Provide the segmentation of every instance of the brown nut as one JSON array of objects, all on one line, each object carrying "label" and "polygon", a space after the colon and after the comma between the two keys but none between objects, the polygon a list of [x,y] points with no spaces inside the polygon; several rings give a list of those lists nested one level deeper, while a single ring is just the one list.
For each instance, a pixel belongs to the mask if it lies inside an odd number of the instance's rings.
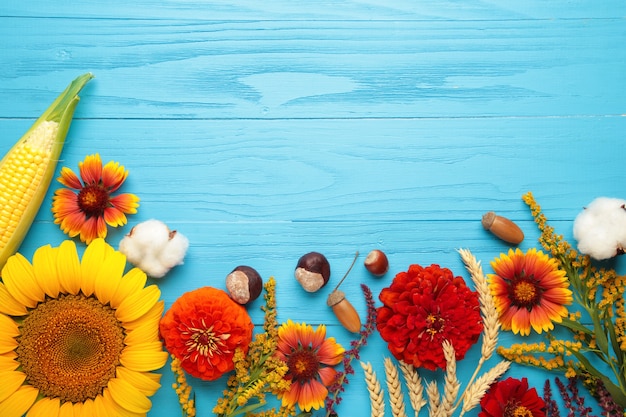
[{"label": "brown nut", "polygon": [[330,277],[330,265],[327,259],[323,254],[316,252],[309,252],[301,257],[298,261],[294,274],[296,279],[307,292],[315,292],[327,284]]},{"label": "brown nut", "polygon": [[481,222],[483,227],[499,238],[506,242],[516,245],[522,242],[524,238],[524,233],[514,222],[504,217],[495,214],[495,213],[491,211],[484,214]]},{"label": "brown nut", "polygon": [[236,267],[226,278],[226,286],[230,296],[237,303],[244,305],[258,298],[261,293],[263,286],[262,278],[258,272],[252,267],[242,265]]},{"label": "brown nut", "polygon": [[350,302],[345,297],[345,292],[336,289],[330,293],[327,299],[327,305],[332,307],[333,312],[336,316],[341,324],[349,331],[355,333],[359,333],[361,326],[360,318],[356,310]]},{"label": "brown nut", "polygon": [[370,251],[364,261],[364,264],[367,270],[372,274],[376,276],[382,276],[387,273],[389,268],[389,264],[388,259],[385,253],[380,250],[377,249]]}]

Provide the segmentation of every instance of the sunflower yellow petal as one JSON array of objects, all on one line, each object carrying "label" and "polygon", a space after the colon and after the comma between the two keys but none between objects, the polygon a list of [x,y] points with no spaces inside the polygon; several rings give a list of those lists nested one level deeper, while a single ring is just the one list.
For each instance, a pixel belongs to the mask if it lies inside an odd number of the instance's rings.
[{"label": "sunflower yellow petal", "polygon": [[15,339],[20,333],[17,324],[9,317],[3,314],[0,314],[0,355],[14,350],[18,345],[17,341]]},{"label": "sunflower yellow petal", "polygon": [[114,401],[123,408],[134,413],[147,413],[150,409],[152,405],[151,401],[148,398],[129,382],[121,378],[113,378],[109,381],[108,385],[111,395]]},{"label": "sunflower yellow petal", "polygon": [[124,326],[126,330],[125,345],[131,345],[137,343],[155,341],[159,341],[159,323],[164,310],[164,301],[161,300],[154,305],[147,313],[135,321],[126,323]]},{"label": "sunflower yellow petal", "polygon": [[15,359],[17,355],[9,355],[3,354],[1,355],[0,356],[0,373],[2,372],[9,371],[13,371],[17,369],[20,365]]},{"label": "sunflower yellow petal", "polygon": [[75,295],[80,291],[82,278],[81,275],[80,263],[75,243],[70,240],[66,240],[61,243],[57,257],[57,270],[62,292],[69,293]]},{"label": "sunflower yellow petal", "polygon": [[150,285],[128,296],[118,307],[115,312],[116,318],[122,322],[128,322],[136,320],[144,315],[156,304],[160,297],[161,293],[159,289],[156,285]]},{"label": "sunflower yellow petal", "polygon": [[52,398],[44,397],[38,401],[31,407],[26,416],[27,417],[59,417],[60,407],[60,400],[57,398]]},{"label": "sunflower yellow petal", "polygon": [[[60,407],[59,413],[59,417],[75,417],[80,416],[80,410],[82,407],[82,403],[78,403],[64,402]],[[75,412],[76,409],[76,414]]]},{"label": "sunflower yellow petal", "polygon": [[146,417],[146,413],[135,413],[130,411],[123,408],[114,401],[110,392],[110,388],[105,388],[102,393],[103,399],[108,413],[107,417],[111,416],[122,417]]},{"label": "sunflower yellow petal", "polygon": [[115,293],[122,278],[126,264],[126,257],[121,253],[112,250],[106,257],[103,264],[97,274],[94,292],[99,301],[103,304],[108,304]]},{"label": "sunflower yellow petal", "polygon": [[147,279],[147,274],[138,268],[133,268],[124,275],[120,281],[117,289],[111,299],[111,307],[116,308],[130,295],[139,291],[145,286]]},{"label": "sunflower yellow petal", "polygon": [[101,238],[92,241],[85,250],[80,264],[82,279],[81,286],[81,290],[86,296],[90,296],[94,293],[96,280],[99,271],[104,265],[106,242]]},{"label": "sunflower yellow petal", "polygon": [[29,261],[22,255],[18,253],[8,259],[2,271],[2,277],[5,285],[10,294],[19,302],[30,308],[34,307],[45,298],[45,294],[36,281],[33,268]]},{"label": "sunflower yellow petal", "polygon": [[74,409],[74,411],[75,417],[94,417],[95,415],[95,408],[94,403],[92,399],[88,399],[83,402],[81,407],[80,410]]},{"label": "sunflower yellow petal", "polygon": [[147,396],[153,396],[161,386],[159,380],[161,375],[143,372],[139,372],[131,370],[122,366],[116,367],[116,376],[120,379],[127,381],[140,392]]},{"label": "sunflower yellow petal", "polygon": [[45,245],[36,250],[33,256],[33,268],[36,281],[44,292],[49,296],[53,298],[57,297],[61,289],[61,288],[56,268],[56,258],[58,251],[57,249],[51,247],[51,245]]},{"label": "sunflower yellow petal", "polygon": [[35,388],[29,385],[22,385],[20,388],[6,399],[0,403],[0,416],[5,417],[22,417],[35,401],[38,395],[39,391]]},{"label": "sunflower yellow petal", "polygon": [[8,371],[0,372],[0,381],[3,381],[0,385],[0,402],[4,401],[16,392],[26,379],[26,375],[21,372]]},{"label": "sunflower yellow petal", "polygon": [[4,284],[0,282],[0,313],[6,314],[12,316],[21,316],[26,315],[28,311],[26,307],[12,296]]},{"label": "sunflower yellow petal", "polygon": [[163,367],[166,362],[168,357],[168,353],[162,350],[162,342],[147,342],[124,347],[120,356],[120,363],[124,366],[132,370],[140,372],[149,372]]}]

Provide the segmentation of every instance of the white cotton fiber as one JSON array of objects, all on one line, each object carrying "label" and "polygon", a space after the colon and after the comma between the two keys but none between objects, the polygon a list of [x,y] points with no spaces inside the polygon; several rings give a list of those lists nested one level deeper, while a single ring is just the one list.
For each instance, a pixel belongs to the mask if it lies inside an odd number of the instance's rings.
[{"label": "white cotton fiber", "polygon": [[574,222],[573,234],[578,243],[578,249],[581,253],[586,254],[597,260],[604,260],[615,256],[626,247],[626,200],[604,197],[598,197],[589,204],[583,210],[576,218]]}]

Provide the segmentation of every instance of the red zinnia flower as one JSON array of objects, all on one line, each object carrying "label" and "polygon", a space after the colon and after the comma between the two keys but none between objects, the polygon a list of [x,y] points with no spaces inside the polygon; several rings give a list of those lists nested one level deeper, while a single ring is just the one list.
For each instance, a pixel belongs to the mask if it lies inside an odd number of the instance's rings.
[{"label": "red zinnia flower", "polygon": [[128,175],[128,171],[116,162],[110,161],[103,167],[99,154],[94,154],[86,157],[79,165],[80,178],[69,168],[63,166],[58,182],[69,188],[63,188],[56,190],[53,200],[52,209],[55,224],[59,224],[62,230],[71,237],[79,236],[82,241],[88,244],[96,238],[105,238],[107,234],[107,225],[113,227],[122,226],[127,223],[126,214],[135,214],[139,205],[139,198],[133,194],[128,194],[111,195],[121,187]]},{"label": "red zinnia flower", "polygon": [[489,390],[483,397],[480,403],[482,410],[477,417],[545,417],[545,402],[538,394],[535,388],[529,389],[527,378],[517,379],[509,377],[492,385]]},{"label": "red zinnia flower", "polygon": [[410,265],[409,270],[396,275],[390,287],[382,289],[379,298],[384,305],[377,310],[377,327],[382,337],[388,344],[388,348],[395,358],[406,363],[432,370],[445,367],[446,363],[442,346],[443,340],[448,340],[454,347],[457,361],[462,359],[469,348],[478,340],[483,328],[477,292],[470,291],[462,277],[455,277],[449,269],[433,265],[425,268],[419,265]]},{"label": "red zinnia flower", "polygon": [[233,357],[237,347],[241,348],[246,354],[252,338],[254,326],[245,308],[235,302],[222,290],[210,287],[202,287],[186,293],[176,300],[160,321],[160,332],[167,350],[180,360],[182,368],[191,375],[206,380],[214,380],[219,378],[225,373],[234,369]]}]

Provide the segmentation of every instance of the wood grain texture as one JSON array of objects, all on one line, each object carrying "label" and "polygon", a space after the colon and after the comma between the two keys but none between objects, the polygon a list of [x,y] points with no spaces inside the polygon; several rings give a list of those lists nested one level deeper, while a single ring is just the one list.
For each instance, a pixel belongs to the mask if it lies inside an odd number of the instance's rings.
[{"label": "wood grain texture", "polygon": [[[104,161],[117,160],[131,171],[123,189],[142,198],[138,214],[129,217],[129,226],[109,231],[108,241],[115,246],[133,224],[156,217],[189,237],[191,244],[185,263],[159,282],[167,307],[184,292],[206,284],[224,289],[224,278],[237,264],[253,265],[263,277],[276,276],[279,318],[328,325],[328,333],[347,346],[353,336],[343,329],[326,306],[326,297],[359,250],[362,260],[371,248],[384,249],[392,266],[386,277],[374,278],[359,264],[341,287],[364,319],[365,305],[359,285],[365,282],[376,295],[410,264],[441,264],[469,280],[456,249],[469,248],[490,272],[489,261],[509,247],[481,228],[480,217],[491,209],[517,222],[527,235],[520,248],[537,247],[538,232],[520,196],[531,189],[553,225],[571,241],[572,221],[585,204],[600,195],[624,198],[626,50],[626,4],[622,1],[452,1],[363,0],[334,2],[153,0],[100,2],[89,0],[62,2],[8,0],[0,4],[0,155],[7,151],[66,84],[81,72],[92,71],[97,77],[85,88],[59,165],[75,169],[84,156],[98,152]],[[292,276],[298,257],[312,249],[326,254],[332,266],[331,283],[316,294],[305,293]],[[53,185],[20,252],[29,258],[41,244],[57,245],[67,237],[53,224],[50,209]],[[341,417],[368,415],[370,404],[360,368],[352,378],[338,411]],[[178,416],[178,406],[167,367],[149,417]],[[226,383],[222,380],[212,383],[194,380],[200,417],[207,417]],[[360,356],[383,376],[383,357],[389,355],[384,342],[376,333]],[[477,345],[457,365],[461,385],[467,381],[481,352]],[[550,375],[514,366],[507,375],[528,376],[539,390]],[[256,325],[262,322],[259,299],[249,307]],[[521,340],[504,332],[502,344]],[[610,264],[624,270],[622,258]]]}]

